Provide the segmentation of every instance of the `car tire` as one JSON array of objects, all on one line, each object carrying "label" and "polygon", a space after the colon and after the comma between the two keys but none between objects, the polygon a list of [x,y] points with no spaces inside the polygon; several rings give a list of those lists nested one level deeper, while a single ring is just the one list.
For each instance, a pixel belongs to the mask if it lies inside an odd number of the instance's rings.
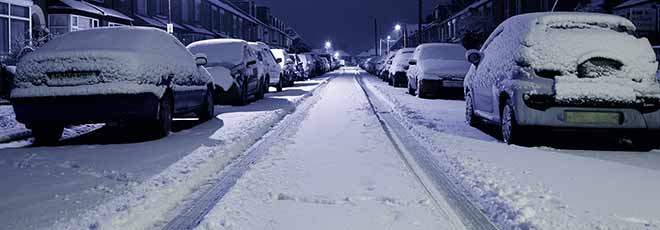
[{"label": "car tire", "polygon": [[411,83],[410,79],[407,85],[408,87],[408,94],[412,95],[413,96],[417,95],[415,93],[416,90],[411,87],[411,85],[410,81]]},{"label": "car tire", "polygon": [[276,86],[276,91],[278,92],[282,92],[285,80],[283,77],[280,77],[280,79],[277,85]]},{"label": "car tire", "polygon": [[235,104],[235,105],[242,106],[249,104],[249,98],[247,82],[244,82],[238,86],[239,88],[239,97]]},{"label": "car tire", "polygon": [[500,125],[502,137],[502,141],[507,144],[512,145],[524,145],[525,141],[524,139],[525,135],[524,128],[517,124],[515,109],[510,99],[507,99],[502,109],[500,119]]},{"label": "car tire", "polygon": [[417,85],[416,94],[418,98],[425,99],[427,98],[425,94],[426,93],[422,91],[423,84],[422,81],[417,81]]},{"label": "car tire", "polygon": [[151,122],[151,126],[149,130],[154,138],[162,138],[168,136],[171,130],[172,124],[172,114],[173,110],[172,99],[169,94],[165,94],[160,100],[158,106],[158,112],[156,118]]},{"label": "car tire", "polygon": [[258,100],[260,100],[264,98],[265,92],[264,88],[265,82],[269,82],[268,78],[266,78],[265,81],[261,81],[259,85],[257,86],[259,87],[256,94],[255,93],[255,98]]},{"label": "car tire", "polygon": [[214,99],[214,95],[213,88],[209,87],[206,94],[205,99],[199,111],[196,113],[198,117],[201,121],[207,121],[211,119],[215,114],[214,108],[215,106]]},{"label": "car tire", "polygon": [[465,109],[466,123],[473,127],[477,127],[479,125],[479,121],[475,114],[472,93],[468,91],[465,97],[466,111]]},{"label": "car tire", "polygon": [[59,141],[61,137],[63,132],[64,126],[52,125],[39,125],[31,128],[32,134],[34,136],[36,145],[51,145],[55,144]]}]

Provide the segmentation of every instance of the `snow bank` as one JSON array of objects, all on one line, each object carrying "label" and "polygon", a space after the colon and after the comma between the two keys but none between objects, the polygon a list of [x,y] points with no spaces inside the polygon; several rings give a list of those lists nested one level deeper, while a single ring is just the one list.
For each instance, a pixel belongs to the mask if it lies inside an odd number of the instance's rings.
[{"label": "snow bank", "polygon": [[[205,76],[200,74],[192,56],[176,38],[160,30],[153,28],[131,27],[115,27],[88,30],[68,33],[51,41],[42,47],[22,58],[17,67],[16,88],[12,93],[12,97],[16,98],[33,96],[66,95],[77,95],[150,92],[156,94],[163,93],[154,86],[162,82],[164,77],[175,75],[172,80],[174,84],[185,86],[205,85],[209,79]],[[64,73],[75,72],[84,73],[77,76],[55,76],[50,73]]]},{"label": "snow bank", "polygon": [[[528,148],[504,145],[488,135],[467,125],[464,121],[464,102],[448,100],[419,100],[406,94],[404,90],[392,88],[374,78],[366,78],[368,88],[391,107],[394,114],[429,151],[433,152],[439,166],[459,184],[470,199],[502,229],[660,229],[660,219],[657,215],[660,211],[660,201],[655,193],[660,188],[657,182],[660,172],[642,167],[637,167],[623,163],[572,155],[567,151],[545,148]],[[615,152],[601,152],[579,151],[584,155],[611,155]],[[617,153],[623,158],[643,157],[633,153]]]}]

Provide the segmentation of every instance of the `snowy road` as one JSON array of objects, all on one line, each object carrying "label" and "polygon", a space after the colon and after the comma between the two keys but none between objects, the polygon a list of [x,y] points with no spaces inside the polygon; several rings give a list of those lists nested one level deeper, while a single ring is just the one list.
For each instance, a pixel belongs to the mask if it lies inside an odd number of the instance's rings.
[{"label": "snowy road", "polygon": [[[177,203],[178,199],[184,197],[205,181],[206,177],[220,170],[251,145],[285,116],[295,110],[296,106],[314,90],[328,80],[329,75],[309,81],[297,83],[296,87],[287,88],[284,92],[269,94],[267,98],[243,107],[217,106],[217,118],[201,124],[194,119],[177,119],[174,133],[165,139],[147,141],[134,136],[125,130],[103,128],[81,136],[66,140],[60,146],[11,148],[0,150],[0,201],[0,229],[44,229],[63,228],[80,229],[93,226],[115,227],[119,229],[139,229],[156,221],[159,215],[166,212]],[[19,147],[27,142],[8,143]],[[140,212],[148,208],[148,212]]]},{"label": "snowy road", "polygon": [[461,221],[441,196],[435,201],[399,156],[396,148],[389,140],[355,78],[357,71],[349,69],[328,84],[318,96],[318,101],[306,114],[292,117],[300,120],[297,125],[290,126],[280,137],[278,144],[271,146],[263,159],[254,165],[246,173],[203,220],[197,229],[464,229]]}]

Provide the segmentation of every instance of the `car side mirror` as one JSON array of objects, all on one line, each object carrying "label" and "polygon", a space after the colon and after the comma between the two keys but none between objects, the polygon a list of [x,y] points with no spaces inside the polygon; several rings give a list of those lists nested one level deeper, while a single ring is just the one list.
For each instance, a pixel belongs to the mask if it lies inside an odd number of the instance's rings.
[{"label": "car side mirror", "polygon": [[415,59],[410,59],[409,61],[409,65],[416,65],[417,64],[417,60]]},{"label": "car side mirror", "polygon": [[208,64],[208,60],[206,55],[201,53],[199,53],[195,55],[195,62],[197,66],[204,66]]},{"label": "car side mirror", "polygon": [[482,52],[473,49],[466,52],[466,57],[467,61],[475,65],[478,65],[482,60],[484,55]]},{"label": "car side mirror", "polygon": [[277,58],[276,61],[278,64],[282,62],[282,58]]},{"label": "car side mirror", "polygon": [[251,60],[247,62],[246,65],[247,67],[248,65],[248,67],[256,64],[258,62],[255,60]]}]

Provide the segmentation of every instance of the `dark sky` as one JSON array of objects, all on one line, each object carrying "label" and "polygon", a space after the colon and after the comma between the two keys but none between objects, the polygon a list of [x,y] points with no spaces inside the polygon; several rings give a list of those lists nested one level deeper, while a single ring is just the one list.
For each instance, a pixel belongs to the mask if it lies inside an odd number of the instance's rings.
[{"label": "dark sky", "polygon": [[[380,36],[385,37],[387,32],[393,31],[394,26],[397,22],[406,23],[417,23],[417,0],[258,0],[258,2],[271,7],[271,13],[285,21],[289,25],[296,29],[307,43],[314,48],[321,48],[325,40],[331,40],[335,48],[344,50],[352,54],[356,54],[374,46],[374,32],[373,19],[377,17]],[[424,15],[431,14],[434,6],[438,4],[441,0],[423,0]]]}]

